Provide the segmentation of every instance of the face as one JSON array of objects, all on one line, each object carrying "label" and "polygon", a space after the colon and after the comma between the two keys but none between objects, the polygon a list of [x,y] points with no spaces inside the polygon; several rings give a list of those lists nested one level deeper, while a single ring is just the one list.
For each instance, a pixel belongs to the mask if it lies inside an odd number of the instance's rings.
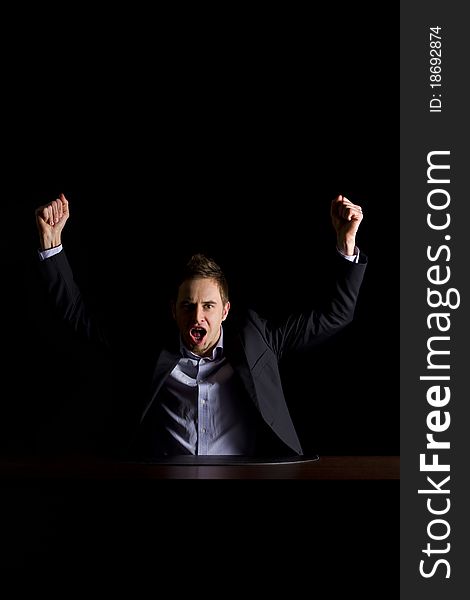
[{"label": "face", "polygon": [[209,356],[219,339],[221,330],[221,324],[227,316],[230,306],[228,301],[224,306],[217,283],[214,279],[199,278],[184,281],[179,287],[177,300],[173,307],[173,315],[177,323],[185,346],[194,353],[203,356]]}]

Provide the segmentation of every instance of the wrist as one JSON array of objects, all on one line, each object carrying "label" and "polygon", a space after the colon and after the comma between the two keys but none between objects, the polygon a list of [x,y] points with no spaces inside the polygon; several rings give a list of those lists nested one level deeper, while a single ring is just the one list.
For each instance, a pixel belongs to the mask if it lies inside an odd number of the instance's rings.
[{"label": "wrist", "polygon": [[355,249],[356,247],[355,238],[351,238],[349,239],[344,239],[342,240],[338,239],[337,244],[338,250],[343,254],[347,256],[351,256],[355,255]]},{"label": "wrist", "polygon": [[40,244],[41,250],[48,250],[58,246],[61,245],[61,237],[59,233],[58,235],[46,236],[40,236]]}]

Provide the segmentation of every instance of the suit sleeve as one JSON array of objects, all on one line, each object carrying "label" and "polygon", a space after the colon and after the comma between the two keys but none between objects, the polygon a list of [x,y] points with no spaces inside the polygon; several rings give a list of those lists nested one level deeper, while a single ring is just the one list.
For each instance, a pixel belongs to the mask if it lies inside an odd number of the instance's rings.
[{"label": "suit sleeve", "polygon": [[335,280],[330,294],[324,305],[318,310],[305,311],[299,314],[290,316],[279,325],[274,327],[266,323],[265,337],[268,343],[280,359],[286,352],[307,349],[316,345],[338,332],[352,321],[360,288],[362,283],[367,263],[367,257],[361,252],[359,263],[353,263],[340,257],[336,258],[336,267]]},{"label": "suit sleeve", "polygon": [[60,317],[72,327],[74,331],[91,341],[96,342],[109,348],[110,344],[109,339],[105,329],[95,316],[90,313],[84,301],[79,288],[74,279],[73,273],[65,252],[61,252],[40,262],[40,269],[47,288],[48,295],[52,300],[54,306]]}]

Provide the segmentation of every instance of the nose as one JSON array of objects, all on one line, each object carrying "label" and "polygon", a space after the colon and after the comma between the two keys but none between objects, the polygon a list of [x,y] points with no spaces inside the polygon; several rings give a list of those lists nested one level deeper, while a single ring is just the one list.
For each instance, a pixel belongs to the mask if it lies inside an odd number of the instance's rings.
[{"label": "nose", "polygon": [[195,309],[195,314],[196,322],[200,324],[204,322],[205,318],[204,317],[204,311],[202,305],[198,305]]}]

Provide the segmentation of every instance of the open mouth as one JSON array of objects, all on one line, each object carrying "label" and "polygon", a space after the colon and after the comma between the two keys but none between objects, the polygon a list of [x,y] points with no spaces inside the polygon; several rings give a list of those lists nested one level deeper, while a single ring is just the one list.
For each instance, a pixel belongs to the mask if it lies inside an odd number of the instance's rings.
[{"label": "open mouth", "polygon": [[189,334],[192,341],[195,345],[197,345],[201,344],[205,337],[207,333],[207,331],[203,328],[199,327],[195,327],[190,330]]}]

